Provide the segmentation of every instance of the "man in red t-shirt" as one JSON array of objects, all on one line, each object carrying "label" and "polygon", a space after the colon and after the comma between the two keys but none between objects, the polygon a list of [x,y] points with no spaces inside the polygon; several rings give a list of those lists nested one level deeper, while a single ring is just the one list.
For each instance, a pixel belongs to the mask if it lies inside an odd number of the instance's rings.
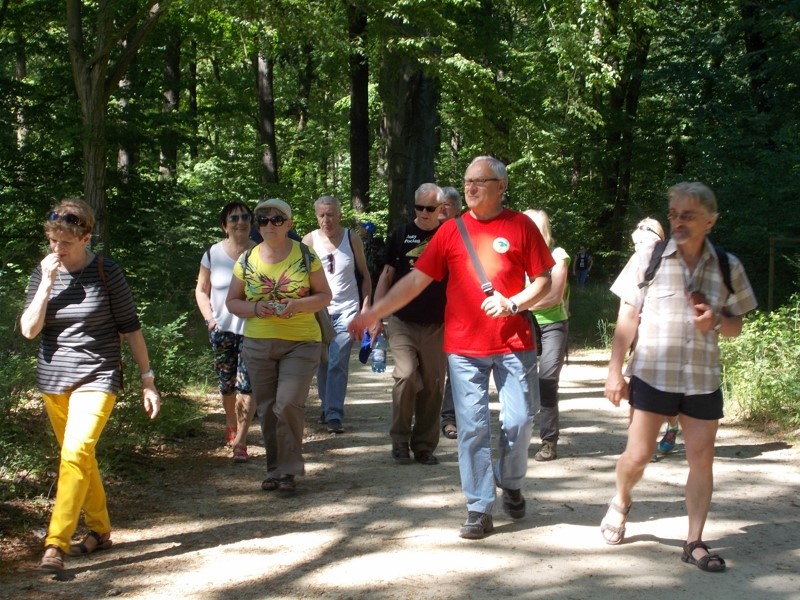
[{"label": "man in red t-shirt", "polygon": [[[496,498],[496,486],[501,487],[503,508],[513,519],[525,516],[525,501],[520,490],[526,474],[533,417],[539,408],[536,350],[530,322],[524,314],[526,310],[547,293],[550,285],[548,272],[555,262],[535,224],[523,214],[503,208],[502,199],[509,183],[505,165],[494,157],[482,156],[473,160],[465,174],[465,198],[469,209],[462,218],[470,239],[494,292],[486,296],[454,218],[442,224],[411,272],[395,284],[386,296],[364,311],[350,325],[351,335],[359,339],[365,327],[373,327],[378,319],[397,310],[419,294],[433,281],[448,277],[444,348],[447,353],[458,425],[459,467],[469,515],[459,534],[466,539],[480,539],[493,530],[492,514]],[[499,394],[501,434],[498,438],[497,461],[493,463],[490,442],[489,375],[494,377]],[[532,283],[526,287],[526,274]]]}]

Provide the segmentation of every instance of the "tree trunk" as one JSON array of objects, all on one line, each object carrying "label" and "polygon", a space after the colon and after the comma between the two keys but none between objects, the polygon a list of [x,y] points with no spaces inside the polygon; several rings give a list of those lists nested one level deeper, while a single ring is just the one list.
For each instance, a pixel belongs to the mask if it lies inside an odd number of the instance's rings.
[{"label": "tree trunk", "polygon": [[367,16],[364,11],[351,4],[348,7],[349,22],[349,34],[351,51],[349,60],[350,64],[351,91],[350,114],[350,165],[351,200],[353,208],[358,212],[369,211],[370,158],[368,82],[368,59],[364,52],[367,42],[366,34]]},{"label": "tree trunk", "polygon": [[765,7],[760,4],[751,0],[740,0],[740,12],[742,23],[742,31],[747,53],[745,57],[752,102],[758,113],[767,113],[771,111],[772,104],[770,98],[769,86],[770,82],[770,71],[768,64],[770,57],[769,49],[763,34],[765,27]]},{"label": "tree trunk", "polygon": [[[21,33],[16,32],[14,38],[14,80],[17,82],[23,82],[27,75],[27,62],[25,48],[25,41]],[[17,148],[20,149],[24,146],[27,135],[27,128],[21,106],[15,102],[14,114],[16,126],[16,138]],[[4,14],[7,7],[4,3],[3,10]]]},{"label": "tree trunk", "polygon": [[261,162],[262,166],[262,184],[278,183],[278,158],[275,134],[275,114],[273,84],[273,74],[274,62],[272,58],[266,58],[260,51],[252,58],[256,74],[258,103],[258,125],[259,139],[262,150]]},{"label": "tree trunk", "polygon": [[164,75],[164,100],[161,111],[166,115],[166,124],[162,130],[160,148],[159,180],[165,181],[173,179],[176,174],[178,155],[178,144],[179,134],[175,127],[171,125],[175,120],[179,108],[180,90],[180,79],[181,39],[178,25],[174,24],[167,34]]},{"label": "tree trunk", "polygon": [[[115,29],[117,3],[99,3],[95,18],[86,22],[93,23],[95,28],[88,35],[84,35],[80,0],[66,0],[68,46],[74,81],[81,108],[84,161],[84,199],[96,211],[96,222],[93,238],[103,252],[108,254],[110,250],[109,226],[106,203],[107,147],[105,132],[106,106],[112,90],[117,86],[132,62],[138,50],[164,13],[171,0],[149,0],[119,29]],[[111,53],[117,49],[119,39],[129,39],[127,44],[111,64],[110,59]],[[85,45],[88,40],[93,40],[95,47],[88,51]]]},{"label": "tree trunk", "polygon": [[191,132],[189,148],[190,156],[192,160],[196,160],[199,154],[197,141],[198,131],[198,121],[197,116],[198,112],[197,93],[198,78],[197,75],[197,44],[196,40],[191,40],[191,56],[189,64],[189,78],[188,85]]},{"label": "tree trunk", "polygon": [[390,229],[399,223],[408,221],[413,214],[414,192],[421,183],[433,181],[438,99],[438,83],[426,75],[416,60],[396,51],[387,51],[384,55],[381,67],[381,91],[385,116],[383,130],[386,137],[389,208],[389,225]]}]

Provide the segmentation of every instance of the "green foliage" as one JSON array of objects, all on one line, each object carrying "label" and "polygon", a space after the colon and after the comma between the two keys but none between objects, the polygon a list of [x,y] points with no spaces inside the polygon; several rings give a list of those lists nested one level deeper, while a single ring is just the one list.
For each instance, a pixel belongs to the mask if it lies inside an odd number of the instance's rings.
[{"label": "green foliage", "polygon": [[796,430],[800,429],[800,379],[797,368],[800,363],[800,296],[795,295],[788,304],[768,314],[758,312],[747,318],[741,335],[732,339],[723,339],[721,346],[723,373],[723,382],[727,403],[731,404],[739,417],[766,427],[777,423],[783,429]]},{"label": "green foliage", "polygon": [[576,348],[600,348],[605,349],[610,347],[610,340],[613,335],[613,325],[616,321],[619,299],[610,292],[606,284],[589,282],[584,289],[580,290],[575,285],[571,285],[569,306],[570,314],[570,346]]}]

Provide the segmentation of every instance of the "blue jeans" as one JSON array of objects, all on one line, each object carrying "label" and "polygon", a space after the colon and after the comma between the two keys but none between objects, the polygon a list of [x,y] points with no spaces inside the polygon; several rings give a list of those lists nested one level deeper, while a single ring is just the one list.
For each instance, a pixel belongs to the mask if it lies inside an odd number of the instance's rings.
[{"label": "blue jeans", "polygon": [[353,341],[348,332],[347,327],[357,313],[358,309],[354,309],[343,313],[334,313],[330,315],[334,327],[337,333],[335,338],[328,346],[328,362],[321,362],[317,371],[317,383],[322,409],[325,414],[326,421],[335,420],[343,421],[344,412],[344,403],[346,394],[349,371],[349,362]]},{"label": "blue jeans", "polygon": [[[450,354],[448,358],[458,426],[458,452],[462,489],[466,497],[468,511],[492,513],[496,497],[496,486],[511,489],[520,489],[526,476],[528,460],[528,449],[532,431],[533,415],[539,410],[539,396],[536,355],[535,351],[520,352],[479,357]],[[489,400],[489,377],[492,373],[499,394],[500,408],[499,419],[500,429],[497,447],[497,461],[493,464],[492,457]]]}]

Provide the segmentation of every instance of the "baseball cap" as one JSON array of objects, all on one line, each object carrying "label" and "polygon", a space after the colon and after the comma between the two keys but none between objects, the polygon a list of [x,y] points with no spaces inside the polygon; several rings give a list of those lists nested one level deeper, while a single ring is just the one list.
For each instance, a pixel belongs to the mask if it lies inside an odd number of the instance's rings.
[{"label": "baseball cap", "polygon": [[292,211],[290,206],[285,201],[277,199],[266,199],[258,202],[253,212],[257,212],[262,209],[270,208],[274,208],[281,212],[286,218],[291,219],[292,217]]}]

